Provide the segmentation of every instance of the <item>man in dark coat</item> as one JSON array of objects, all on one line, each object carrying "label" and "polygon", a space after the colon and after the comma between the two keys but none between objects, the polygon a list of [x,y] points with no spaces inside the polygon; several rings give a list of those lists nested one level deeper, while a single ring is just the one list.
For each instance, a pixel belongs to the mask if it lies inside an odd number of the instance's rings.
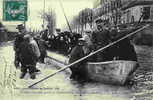
[{"label": "man in dark coat", "polygon": [[40,53],[39,48],[36,42],[32,37],[33,36],[27,35],[24,36],[24,41],[19,45],[20,51],[20,60],[22,65],[21,68],[21,75],[20,77],[21,79],[24,78],[25,74],[26,76],[27,71],[29,71],[31,79],[35,79],[36,64],[38,60],[39,56],[40,58]]},{"label": "man in dark coat", "polygon": [[[109,48],[108,47],[108,51],[109,57],[112,57],[109,59],[113,59],[115,58],[117,60],[123,60],[132,61],[136,61],[137,63],[137,55],[135,51],[134,47],[131,43],[129,38],[128,38],[121,40],[121,41],[114,45]],[[117,40],[130,33],[132,31],[127,31],[125,30],[121,32],[117,32],[119,31],[115,28],[112,28],[110,34],[110,38],[112,42]],[[133,84],[133,80],[130,79],[133,79],[134,75],[133,72],[136,71],[136,70],[139,66],[138,62],[135,68],[130,74],[129,72],[129,75],[125,83],[125,85],[131,85]]]},{"label": "man in dark coat", "polygon": [[[107,45],[108,45],[110,40],[109,39],[109,32],[105,26],[105,23],[103,21],[100,20],[96,21],[97,29],[97,30],[93,32],[92,37],[92,43],[94,44],[95,48],[95,50],[97,50]],[[105,51],[101,51],[103,52],[100,52],[95,55],[97,59],[96,60],[97,62],[106,61],[107,61],[107,57],[108,57]]]},{"label": "man in dark coat", "polygon": [[[109,48],[109,50],[108,50],[110,55],[108,56],[112,57],[112,61],[114,56],[115,57],[117,57],[114,59],[122,60],[137,61],[137,58],[136,53],[134,49],[134,47],[131,43],[129,39],[130,38],[127,38],[121,41]],[[124,32],[118,32],[116,31],[118,30],[113,28],[110,33],[110,38],[112,42],[117,40],[126,35],[127,32],[126,31]]]},{"label": "man in dark coat", "polygon": [[18,25],[16,29],[20,30],[19,31],[17,35],[15,37],[14,44],[15,58],[14,63],[17,69],[19,66],[20,61],[19,56],[20,52],[19,49],[19,45],[23,42],[23,38],[25,34],[27,34],[25,27],[24,28],[23,24],[19,24],[21,25]]},{"label": "man in dark coat", "polygon": [[[82,37],[81,39],[79,39],[78,43],[72,50],[70,54],[69,64],[70,63],[72,63],[76,61],[77,60],[78,60],[83,57],[90,53],[89,48],[87,48],[85,41]],[[72,72],[70,79],[71,77],[71,79],[82,80],[87,80],[86,71],[85,67],[87,60],[84,60],[70,67],[70,69]]]}]

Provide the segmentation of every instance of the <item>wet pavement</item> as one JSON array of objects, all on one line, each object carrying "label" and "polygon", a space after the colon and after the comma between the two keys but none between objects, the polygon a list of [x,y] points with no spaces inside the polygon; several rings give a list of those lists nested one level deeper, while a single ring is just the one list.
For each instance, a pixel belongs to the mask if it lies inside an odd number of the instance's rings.
[{"label": "wet pavement", "polygon": [[[81,84],[75,81],[69,79],[69,77],[71,73],[69,69],[65,70],[65,71],[58,74],[39,84],[38,84],[32,89],[26,88],[30,85],[51,74],[63,67],[65,65],[56,62],[56,61],[50,59],[46,59],[46,64],[44,64],[38,63],[37,66],[41,71],[42,72],[37,74],[37,79],[34,80],[30,79],[28,73],[23,80],[19,79],[20,74],[20,70],[15,68],[13,64],[14,56],[13,48],[10,44],[0,48],[0,61],[1,65],[0,70],[1,71],[0,76],[0,97],[2,97],[2,100],[28,100],[26,99],[31,100],[35,99],[40,100],[62,100],[113,100],[139,100],[137,96],[138,94],[135,95],[136,91],[136,86],[131,88],[130,87],[126,87],[113,85],[108,85],[100,83],[92,82],[87,82],[83,84]],[[149,71],[147,70],[151,71],[153,68],[152,64],[152,59],[153,53],[152,48],[148,47],[144,47],[136,46],[136,50],[138,54],[138,58],[140,62],[141,66],[137,72],[135,73],[139,73],[143,71],[141,70]],[[146,99],[143,100],[151,100],[151,95],[147,95],[149,96],[145,96],[141,97]],[[52,56],[58,55],[52,53]]]}]

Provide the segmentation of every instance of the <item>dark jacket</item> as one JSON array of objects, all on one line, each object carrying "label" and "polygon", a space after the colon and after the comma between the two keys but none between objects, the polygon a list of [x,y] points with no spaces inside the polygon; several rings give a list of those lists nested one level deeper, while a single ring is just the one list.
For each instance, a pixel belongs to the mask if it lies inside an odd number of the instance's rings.
[{"label": "dark jacket", "polygon": [[[69,63],[72,63],[77,60],[85,56],[85,54],[82,48],[82,46],[78,45],[74,47],[71,52],[70,55]],[[79,63],[74,65],[77,66],[82,65],[84,63],[82,62]]]},{"label": "dark jacket", "polygon": [[[137,57],[134,47],[131,43],[129,39],[130,38],[127,38],[110,47],[108,51],[110,52],[108,53],[111,58],[116,57],[120,60],[124,60],[137,61]],[[117,40],[121,38],[127,34],[127,32],[123,32],[121,33],[117,33],[115,37],[111,39],[112,41],[112,42]]]},{"label": "dark jacket", "polygon": [[118,46],[118,52],[117,52],[119,56],[120,61],[121,60],[124,60],[137,61],[137,58],[135,50],[133,45],[131,44],[129,39],[125,39],[121,41],[117,44]]},{"label": "dark jacket", "polygon": [[98,46],[102,47],[106,46],[109,42],[109,31],[105,30],[101,31],[97,31],[93,32],[92,37],[92,43],[96,45],[100,45]]},{"label": "dark jacket", "polygon": [[38,46],[35,41],[31,41],[29,42],[25,41],[21,43],[20,46],[20,56],[21,62],[27,64],[31,64],[37,62],[38,59],[40,55],[40,52]]},{"label": "dark jacket", "polygon": [[15,52],[18,52],[19,50],[19,46],[23,41],[24,34],[18,34],[15,36],[14,47]]}]

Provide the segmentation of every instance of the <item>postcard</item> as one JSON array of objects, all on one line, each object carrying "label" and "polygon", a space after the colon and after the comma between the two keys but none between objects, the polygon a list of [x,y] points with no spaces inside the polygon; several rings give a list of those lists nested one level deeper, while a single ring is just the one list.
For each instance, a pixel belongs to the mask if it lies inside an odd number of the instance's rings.
[{"label": "postcard", "polygon": [[153,0],[0,0],[0,77],[0,100],[31,100],[35,99],[40,100],[152,100],[153,94],[153,14]]}]

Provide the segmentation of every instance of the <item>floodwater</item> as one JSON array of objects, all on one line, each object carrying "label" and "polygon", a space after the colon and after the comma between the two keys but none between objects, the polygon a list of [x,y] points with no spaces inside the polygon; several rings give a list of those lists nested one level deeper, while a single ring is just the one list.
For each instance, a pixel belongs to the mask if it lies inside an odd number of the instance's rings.
[{"label": "floodwater", "polygon": [[[138,100],[140,99],[135,99],[134,95],[135,91],[132,88],[124,86],[111,85],[94,82],[79,83],[76,81],[70,80],[69,78],[71,74],[70,70],[68,69],[63,72],[59,73],[52,77],[38,84],[32,88],[28,88],[28,86],[38,81],[55,72],[62,67],[63,67],[63,65],[57,64],[54,60],[48,59],[46,64],[40,64],[40,62],[37,66],[41,71],[42,72],[37,74],[37,79],[34,80],[30,79],[28,73],[24,79],[19,79],[20,74],[20,70],[15,68],[14,64],[13,66],[14,54],[12,46],[5,46],[0,48],[1,65],[0,70],[1,71],[0,76],[1,80],[0,81],[0,93],[1,91],[0,97],[2,97],[2,100],[31,100],[35,99],[40,100],[88,100]],[[150,72],[152,68],[152,53],[152,48],[146,47],[142,47],[136,46],[136,50],[138,54],[138,58],[140,62],[141,66],[140,70],[138,70],[139,73],[142,69],[147,71],[147,68]],[[3,83],[7,83],[8,84],[3,84]],[[148,100],[152,100],[150,99],[145,99]]]}]

